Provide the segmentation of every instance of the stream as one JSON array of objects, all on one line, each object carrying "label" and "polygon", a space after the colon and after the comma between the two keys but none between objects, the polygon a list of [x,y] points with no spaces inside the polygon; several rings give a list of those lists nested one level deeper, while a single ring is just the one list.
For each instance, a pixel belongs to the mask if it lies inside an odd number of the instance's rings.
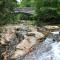
[{"label": "stream", "polygon": [[49,36],[44,40],[46,41],[44,41],[35,48],[37,49],[30,54],[26,55],[23,59],[24,60],[60,60],[60,48],[59,35],[59,31],[55,31],[57,32],[51,32],[51,34],[49,34]]}]

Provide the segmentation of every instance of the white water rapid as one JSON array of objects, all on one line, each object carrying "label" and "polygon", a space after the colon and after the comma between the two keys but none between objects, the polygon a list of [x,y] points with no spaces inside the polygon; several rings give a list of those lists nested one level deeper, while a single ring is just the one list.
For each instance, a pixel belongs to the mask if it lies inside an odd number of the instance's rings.
[{"label": "white water rapid", "polygon": [[51,32],[51,34],[47,37],[43,43],[39,44],[39,47],[38,45],[35,51],[30,54],[32,55],[26,55],[24,59],[22,60],[60,60],[60,48],[59,35],[59,31],[55,32]]}]

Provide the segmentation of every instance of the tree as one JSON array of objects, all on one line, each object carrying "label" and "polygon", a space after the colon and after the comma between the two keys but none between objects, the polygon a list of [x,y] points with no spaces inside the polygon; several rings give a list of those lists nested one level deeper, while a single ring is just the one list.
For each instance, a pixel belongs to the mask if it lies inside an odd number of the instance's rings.
[{"label": "tree", "polygon": [[32,7],[34,4],[35,0],[22,0],[20,4],[18,2],[18,6],[23,7]]},{"label": "tree", "polygon": [[[48,21],[52,22],[52,21],[56,23],[57,23],[58,16],[60,16],[60,14],[58,14],[60,11],[60,6],[59,8],[60,4],[60,1],[58,0],[36,0],[35,2],[36,6],[36,10],[37,16],[38,21],[46,21],[50,22]],[[59,21],[60,21],[60,20],[59,19]]]},{"label": "tree", "polygon": [[18,4],[18,6],[23,7],[30,7],[31,6],[30,3],[31,0],[22,0],[20,4]]},{"label": "tree", "polygon": [[9,23],[14,20],[11,20],[14,18],[13,14],[10,13],[13,12],[14,8],[17,6],[16,2],[17,4],[16,0],[0,0],[0,25],[4,24]]}]

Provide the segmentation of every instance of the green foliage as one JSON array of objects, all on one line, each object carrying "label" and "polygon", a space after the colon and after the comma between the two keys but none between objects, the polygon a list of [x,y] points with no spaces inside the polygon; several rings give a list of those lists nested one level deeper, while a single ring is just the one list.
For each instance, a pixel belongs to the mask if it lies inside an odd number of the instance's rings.
[{"label": "green foliage", "polygon": [[19,4],[17,5],[20,7],[30,7],[31,5],[31,0],[21,0],[23,1]]},{"label": "green foliage", "polygon": [[[21,0],[23,1],[19,4],[18,2],[18,7],[22,7],[20,8],[25,7],[33,7],[31,8],[35,9],[36,13],[36,15],[22,14],[18,14],[12,13],[14,9],[15,7],[16,9],[17,4],[16,0],[0,0],[0,25],[10,23],[14,23],[12,22],[16,23],[18,21],[19,22],[21,20],[37,20],[35,21],[39,24],[41,24],[41,22],[54,23],[60,23],[60,0]],[[57,20],[58,20],[58,21],[57,22]]]},{"label": "green foliage", "polygon": [[14,11],[13,10],[17,5],[16,4],[16,0],[0,0],[0,25],[1,25],[12,22],[14,19],[14,14],[10,13]]},{"label": "green foliage", "polygon": [[[35,2],[36,6],[35,4],[36,8],[36,10],[35,8],[37,15],[37,22],[42,22],[40,21],[51,23],[60,23],[60,17],[59,19],[60,14],[58,14],[60,11],[60,6],[59,8],[60,4],[60,1],[58,0],[36,0]],[[58,20],[58,21],[57,22],[57,20]]]},{"label": "green foliage", "polygon": [[31,19],[31,15],[27,14],[20,14],[19,13],[20,17],[19,16],[20,20],[30,20]]},{"label": "green foliage", "polygon": [[18,7],[33,7],[34,9],[35,5],[34,7],[35,3],[34,5],[35,1],[36,0],[22,0],[19,4],[18,2]]}]

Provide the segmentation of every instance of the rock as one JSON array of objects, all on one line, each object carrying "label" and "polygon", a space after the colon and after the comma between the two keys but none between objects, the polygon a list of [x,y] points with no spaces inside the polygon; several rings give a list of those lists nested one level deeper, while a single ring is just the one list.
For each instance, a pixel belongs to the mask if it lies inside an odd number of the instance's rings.
[{"label": "rock", "polygon": [[16,37],[20,40],[18,41],[22,41],[24,38],[24,34],[23,34],[19,31],[17,31],[16,33]]},{"label": "rock", "polygon": [[[35,46],[39,41],[37,40],[43,41],[40,39],[44,38],[45,35],[44,34],[40,32],[35,31],[33,32],[28,32],[28,35],[30,36],[28,36],[23,40],[16,46],[16,50],[13,55],[12,58],[14,59],[19,57],[17,56],[23,56],[29,52],[30,50],[31,52],[31,47],[32,49],[34,45]],[[34,35],[34,36],[33,37],[33,35]]]},{"label": "rock", "polygon": [[43,38],[44,38],[45,35],[44,34],[40,32],[35,31],[33,32],[28,32],[28,35],[35,35],[35,36],[37,40]]},{"label": "rock", "polygon": [[4,28],[7,29],[14,30],[20,28],[20,24],[18,25],[10,25],[4,26],[3,30]]},{"label": "rock", "polygon": [[1,35],[1,38],[0,43],[3,44],[1,45],[6,44],[7,41],[8,43],[15,34],[15,32],[16,31],[7,29],[7,31]]},{"label": "rock", "polygon": [[45,36],[46,37],[49,35],[50,31],[43,27],[37,27],[37,31],[43,33]]},{"label": "rock", "polygon": [[31,49],[33,45],[34,46],[37,42],[35,37],[28,37],[22,41],[16,46],[16,50],[13,56],[11,57],[16,58],[18,58],[18,56],[23,56],[29,52],[30,51],[30,47]]},{"label": "rock", "polygon": [[37,31],[40,32],[46,32],[46,29],[42,27],[37,27]]},{"label": "rock", "polygon": [[14,34],[6,33],[4,37],[7,42],[9,42],[13,35]]},{"label": "rock", "polygon": [[20,37],[21,39],[23,37],[22,41],[24,39],[24,35],[25,37],[28,31],[29,32],[30,30],[27,25],[26,27],[24,24],[21,24],[20,28],[16,30],[16,35]]},{"label": "rock", "polygon": [[2,53],[3,60],[8,60],[8,56],[10,56],[6,53],[8,52],[6,51]]},{"label": "rock", "polygon": [[11,59],[16,59],[16,58],[24,56],[26,53],[26,51],[24,50],[16,50],[14,54],[12,55]]},{"label": "rock", "polygon": [[50,33],[53,35],[54,39],[55,40],[60,41],[59,36],[60,38],[60,32],[59,31],[55,31]]},{"label": "rock", "polygon": [[45,26],[43,27],[49,30],[54,30],[59,29],[59,26],[55,26],[47,25],[49,26]]},{"label": "rock", "polygon": [[48,31],[46,31],[42,33],[46,36],[44,37],[46,37],[51,33]]},{"label": "rock", "polygon": [[40,32],[35,32],[35,37],[38,39],[44,38],[44,34]]},{"label": "rock", "polygon": [[35,36],[35,34],[31,32],[29,32],[28,31],[27,36]]},{"label": "rock", "polygon": [[27,26],[23,24],[21,24],[19,30],[20,31],[29,31],[28,26]]},{"label": "rock", "polygon": [[2,45],[6,44],[6,42],[3,38],[2,40],[1,38],[0,43]]},{"label": "rock", "polygon": [[30,32],[37,31],[36,27],[31,26],[29,27],[30,31]]},{"label": "rock", "polygon": [[22,41],[22,42],[18,44],[16,48],[18,48],[22,49],[22,46],[24,50],[25,48],[28,49],[31,47],[32,47],[32,45],[36,44],[36,38],[34,37],[27,37],[27,38]]}]

